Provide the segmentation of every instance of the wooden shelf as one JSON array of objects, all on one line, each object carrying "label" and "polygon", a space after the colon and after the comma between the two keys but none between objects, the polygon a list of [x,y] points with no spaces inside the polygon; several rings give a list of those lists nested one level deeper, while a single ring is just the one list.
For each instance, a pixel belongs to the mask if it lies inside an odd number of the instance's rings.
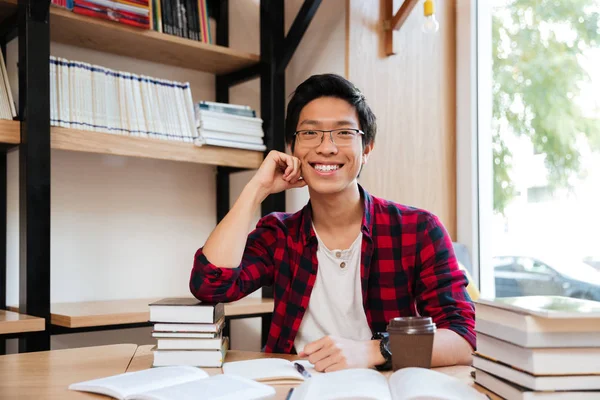
[{"label": "wooden shelf", "polygon": [[[131,57],[143,60],[219,74],[223,74],[256,64],[260,61],[259,55],[235,50],[222,46],[212,45],[159,32],[131,27],[122,24],[79,15],[67,10],[50,6],[50,30],[51,40],[58,42],[108,53]],[[0,22],[17,11],[17,0],[0,0]]]},{"label": "wooden shelf", "polygon": [[35,317],[11,311],[0,310],[0,334],[8,334],[28,332],[41,331],[45,330],[45,322],[43,318]]},{"label": "wooden shelf", "polygon": [[[51,324],[69,328],[76,328],[128,324],[149,322],[149,304],[161,298],[149,298],[147,299],[139,299],[104,301],[60,303],[51,304]],[[274,299],[252,298],[245,298],[238,301],[225,304],[225,313],[228,317],[269,313],[274,311]],[[8,307],[14,310],[16,307]]]},{"label": "wooden shelf", "polygon": [[20,144],[20,125],[19,121],[0,119],[0,143],[7,144]]},{"label": "wooden shelf", "polygon": [[187,143],[129,136],[86,131],[57,127],[52,127],[51,148],[65,150],[139,157],[197,163],[221,166],[255,169],[259,167],[263,159],[262,152],[211,146],[197,147],[191,143]]}]

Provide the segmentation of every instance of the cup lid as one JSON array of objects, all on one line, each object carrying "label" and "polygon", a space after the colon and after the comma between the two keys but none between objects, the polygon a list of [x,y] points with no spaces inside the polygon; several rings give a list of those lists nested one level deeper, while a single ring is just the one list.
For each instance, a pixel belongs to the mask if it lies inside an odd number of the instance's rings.
[{"label": "cup lid", "polygon": [[432,321],[431,317],[423,317],[414,316],[410,317],[398,317],[394,318],[389,321],[389,328],[411,328],[415,329],[431,327],[436,325]]}]

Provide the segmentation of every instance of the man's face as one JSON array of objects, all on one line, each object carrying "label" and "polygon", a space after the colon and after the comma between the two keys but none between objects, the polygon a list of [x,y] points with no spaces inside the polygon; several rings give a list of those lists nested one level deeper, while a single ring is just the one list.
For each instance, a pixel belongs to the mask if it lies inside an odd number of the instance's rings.
[{"label": "man's face", "polygon": [[[353,139],[337,140],[337,143],[332,143],[330,132],[325,132],[322,141],[317,140],[316,143],[308,143],[297,136],[293,155],[300,159],[302,166],[302,176],[311,190],[321,194],[329,194],[341,192],[355,181],[372,148],[372,144],[367,145],[363,150],[362,135],[356,135]],[[358,117],[356,110],[353,106],[344,100],[332,97],[321,97],[310,102],[301,110],[296,131],[351,129],[360,129]]]}]

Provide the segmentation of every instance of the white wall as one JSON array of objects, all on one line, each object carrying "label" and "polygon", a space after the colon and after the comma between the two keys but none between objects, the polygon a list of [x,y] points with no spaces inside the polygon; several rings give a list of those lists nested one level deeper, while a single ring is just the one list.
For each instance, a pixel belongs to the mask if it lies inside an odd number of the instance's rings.
[{"label": "white wall", "polygon": [[[52,150],[51,234],[52,302],[119,299],[188,295],[188,280],[195,250],[202,245],[216,224],[215,167],[196,164]],[[287,95],[302,81],[313,73],[334,72],[343,75],[345,62],[345,0],[323,2],[287,70],[286,89]],[[214,99],[214,76],[210,74],[107,54],[52,42],[51,55],[103,65],[107,67],[168,79],[191,82],[194,101]],[[7,254],[8,304],[18,304],[18,152],[8,155],[8,223]],[[259,54],[259,4],[257,0],[237,1],[230,6],[230,47]],[[54,349],[60,348],[124,342],[153,343],[149,328],[53,336],[52,343]],[[260,350],[260,320],[232,321],[232,342],[235,349]],[[230,102],[248,104],[260,112],[260,88],[258,79],[233,88],[230,94]],[[288,212],[300,209],[308,199],[307,190],[290,191],[286,196]],[[246,172],[232,175],[231,199],[232,203],[253,173]],[[286,30],[290,26],[301,5],[301,0],[286,1]],[[17,46],[14,40],[8,48],[8,67],[16,71]],[[12,86],[18,87],[14,76]]]}]

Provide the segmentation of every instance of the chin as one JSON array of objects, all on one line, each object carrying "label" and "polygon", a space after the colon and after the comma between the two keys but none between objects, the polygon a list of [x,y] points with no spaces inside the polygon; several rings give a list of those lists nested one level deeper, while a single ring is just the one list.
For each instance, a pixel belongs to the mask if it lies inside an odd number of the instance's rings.
[{"label": "chin", "polygon": [[309,190],[317,194],[324,194],[322,195],[330,194],[334,194],[339,193],[345,190],[353,181],[327,181],[319,179],[314,179],[316,180],[307,181],[307,185]]}]

